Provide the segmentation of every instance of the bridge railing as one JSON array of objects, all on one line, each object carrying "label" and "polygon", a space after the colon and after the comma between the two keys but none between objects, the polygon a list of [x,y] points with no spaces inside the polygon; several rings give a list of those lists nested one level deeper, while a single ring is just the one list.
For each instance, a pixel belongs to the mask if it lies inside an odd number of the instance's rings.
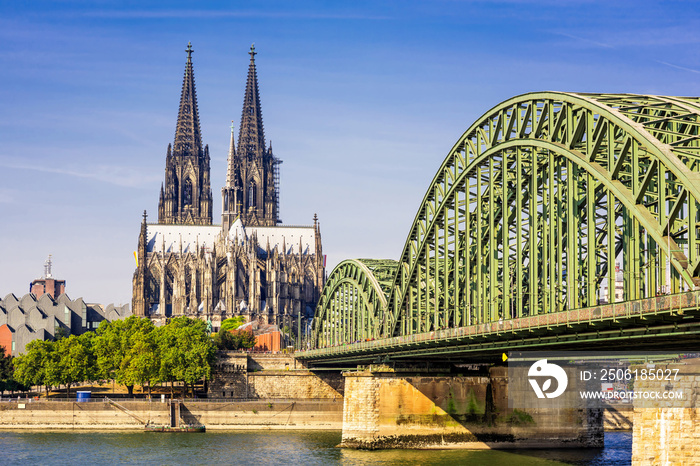
[{"label": "bridge railing", "polygon": [[613,303],[561,312],[523,317],[479,324],[463,327],[439,329],[434,331],[409,335],[362,341],[309,350],[296,353],[297,357],[303,358],[344,353],[370,352],[390,347],[407,346],[435,341],[447,341],[469,337],[492,335],[549,327],[582,323],[593,323],[602,321],[643,317],[661,313],[682,314],[684,310],[700,307],[700,290],[618,303]]}]

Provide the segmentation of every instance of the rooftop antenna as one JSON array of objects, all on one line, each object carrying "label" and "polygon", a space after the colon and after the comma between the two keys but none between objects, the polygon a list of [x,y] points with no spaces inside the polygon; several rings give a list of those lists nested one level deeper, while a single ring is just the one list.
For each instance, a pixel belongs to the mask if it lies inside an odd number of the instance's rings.
[{"label": "rooftop antenna", "polygon": [[50,253],[48,257],[49,258],[45,261],[44,268],[44,278],[52,278],[51,269],[52,263],[51,259],[52,255]]}]

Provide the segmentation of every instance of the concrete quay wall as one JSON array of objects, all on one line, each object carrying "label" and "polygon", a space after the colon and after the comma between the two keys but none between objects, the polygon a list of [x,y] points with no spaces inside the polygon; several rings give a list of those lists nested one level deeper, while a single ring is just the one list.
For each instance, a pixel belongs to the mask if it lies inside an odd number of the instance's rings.
[{"label": "concrete quay wall", "polygon": [[[319,429],[342,430],[343,380],[339,371],[321,371],[317,373],[307,370],[304,365],[285,354],[255,354],[235,352],[220,352],[215,365],[213,379],[209,384],[209,400],[185,400],[181,406],[181,417],[184,423],[205,425],[209,429],[239,429],[262,428]],[[124,410],[103,401],[93,400],[89,402],[25,400],[21,401],[0,402],[0,428],[72,428],[141,429],[144,423],[167,424],[169,420],[167,404],[158,399],[150,401],[117,401]]]},{"label": "concrete quay wall", "polygon": [[[102,401],[81,402],[63,401],[14,401],[0,403],[0,429],[143,429],[143,424],[135,416],[146,423],[166,425],[169,421],[167,403],[162,403],[158,400],[128,401],[118,403],[133,415]],[[303,429],[342,430],[342,401],[279,400],[263,401],[215,402],[185,400],[181,406],[181,420],[185,423],[198,425],[203,424],[208,430],[229,429]]]}]

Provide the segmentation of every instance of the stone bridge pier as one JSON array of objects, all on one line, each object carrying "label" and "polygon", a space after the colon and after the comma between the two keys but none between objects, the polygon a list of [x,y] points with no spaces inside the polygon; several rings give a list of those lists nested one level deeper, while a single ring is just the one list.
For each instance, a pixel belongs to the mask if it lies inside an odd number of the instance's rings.
[{"label": "stone bridge pier", "polygon": [[[662,395],[662,399],[636,399],[633,421],[633,440],[632,463],[636,466],[658,465],[662,466],[700,464],[700,406],[698,398],[700,394],[700,359],[689,360],[682,364],[656,364],[652,366],[637,366],[638,377],[635,383],[635,390],[638,394],[655,393]],[[652,380],[650,374],[662,375],[661,380],[656,377]],[[646,371],[642,377],[640,371]]]},{"label": "stone bridge pier", "polygon": [[601,409],[582,409],[566,408],[539,410],[508,409],[508,371],[506,367],[492,367],[482,374],[465,376],[443,375],[438,373],[402,372],[386,367],[371,367],[367,370],[345,373],[345,387],[342,441],[340,446],[367,449],[402,448],[484,448],[505,449],[512,448],[603,447],[603,414]]}]

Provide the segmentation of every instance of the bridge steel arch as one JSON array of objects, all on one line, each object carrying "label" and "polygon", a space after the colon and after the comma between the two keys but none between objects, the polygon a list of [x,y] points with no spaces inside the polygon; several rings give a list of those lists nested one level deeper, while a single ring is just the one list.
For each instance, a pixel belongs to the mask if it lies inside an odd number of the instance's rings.
[{"label": "bridge steel arch", "polygon": [[[378,292],[366,306],[374,314],[375,338],[402,336],[589,307],[606,302],[631,301],[700,287],[700,99],[622,94],[585,94],[542,92],[514,97],[492,108],[467,129],[448,154],[427,190],[409,233],[384,303]],[[329,319],[328,303],[333,302],[337,287],[325,290],[316,315]],[[351,342],[356,334],[329,340],[317,330],[317,346]],[[618,265],[623,270],[622,290],[615,289]],[[345,319],[334,324],[324,320],[327,329],[344,325]]]},{"label": "bridge steel arch", "polygon": [[355,259],[344,261],[338,264],[326,281],[319,301],[314,319],[313,338],[315,343],[324,346],[331,346],[343,343],[369,340],[379,338],[383,322],[387,317],[387,295],[395,274],[397,262],[392,260]]}]

